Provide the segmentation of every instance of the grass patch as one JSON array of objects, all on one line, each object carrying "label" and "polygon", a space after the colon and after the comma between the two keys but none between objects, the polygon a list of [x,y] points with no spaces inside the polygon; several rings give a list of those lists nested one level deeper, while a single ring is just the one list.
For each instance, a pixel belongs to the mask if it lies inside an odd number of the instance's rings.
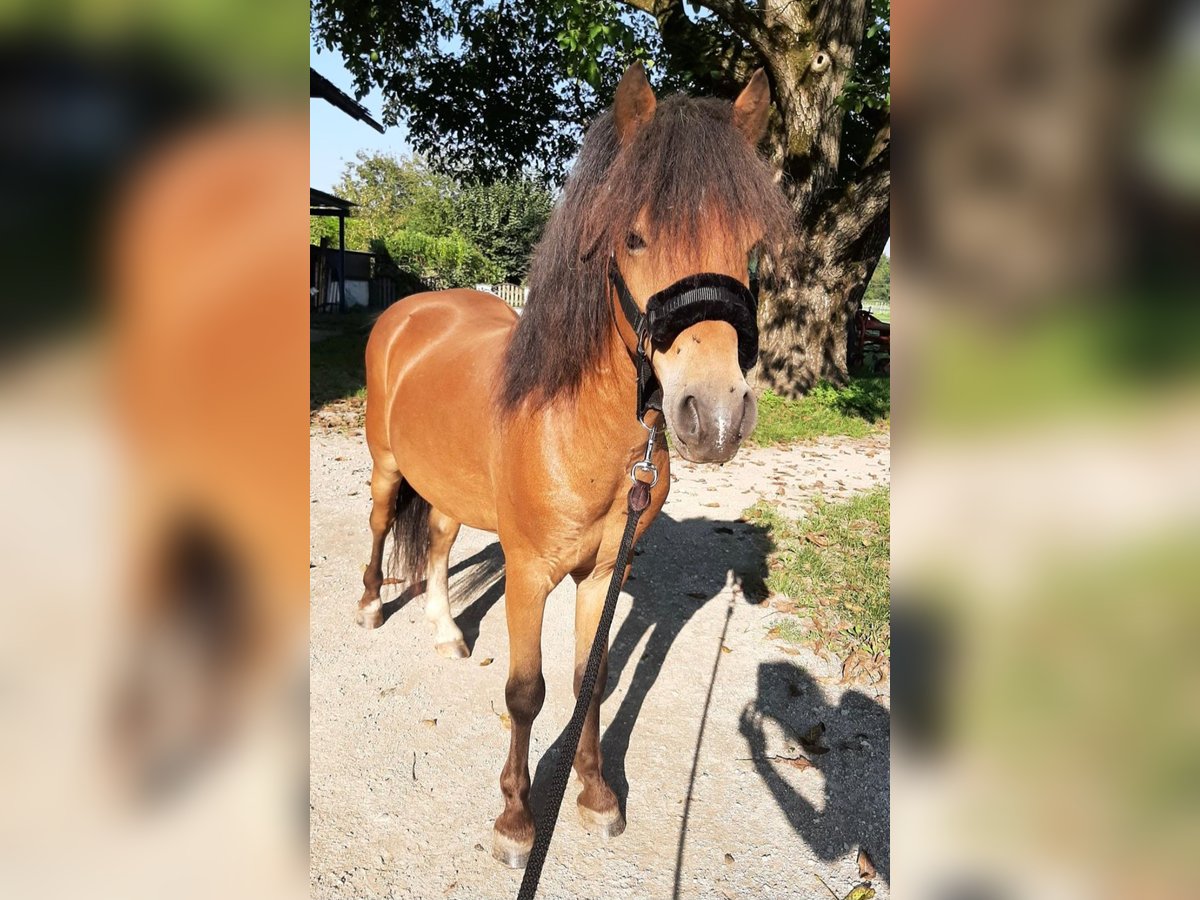
[{"label": "grass patch", "polygon": [[769,559],[766,584],[776,608],[787,614],[772,631],[770,636],[835,654],[841,660],[859,658],[880,661],[890,659],[890,488],[880,487],[841,502],[819,502],[813,513],[803,520],[792,520],[767,501],[760,501],[744,513],[746,519],[767,529],[774,547]]},{"label": "grass patch", "polygon": [[321,338],[310,344],[310,411],[314,413],[331,404],[361,407],[366,398],[364,349],[375,317],[371,314],[347,314],[334,316],[313,317],[311,327]]},{"label": "grass patch", "polygon": [[798,400],[783,398],[768,390],[761,394],[758,401],[758,422],[750,440],[759,445],[784,444],[825,435],[843,435],[853,437],[863,437],[886,428],[890,415],[890,378],[873,377],[854,377],[845,388],[836,388],[823,381]]}]

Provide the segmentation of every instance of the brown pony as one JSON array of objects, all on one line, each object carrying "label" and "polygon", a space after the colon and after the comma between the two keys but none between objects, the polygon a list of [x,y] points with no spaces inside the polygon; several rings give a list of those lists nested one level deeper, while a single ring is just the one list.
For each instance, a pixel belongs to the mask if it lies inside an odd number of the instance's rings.
[{"label": "brown pony", "polygon": [[[658,104],[639,64],[625,72],[613,105],[589,130],[566,188],[532,260],[528,305],[520,318],[495,296],[466,289],[417,294],[395,304],[380,317],[368,341],[366,435],[373,461],[371,529],[374,541],[356,619],[367,628],[382,624],[383,542],[392,528],[408,582],[426,579],[426,617],[434,627],[437,653],[457,659],[470,653],[448,605],[448,554],[462,524],[498,534],[507,565],[506,607],[510,652],[506,697],[512,740],[500,780],[505,806],[494,827],[493,855],[512,867],[524,866],[533,842],[528,755],[531,727],[544,702],[541,636],[545,598],[567,574],[576,581],[575,690],[592,643],[624,526],[631,465],[644,455],[648,434],[636,417],[636,373],[629,348],[638,346],[605,276],[612,255],[638,303],[690,273],[718,273],[746,283],[748,254],[787,224],[787,209],[769,168],[755,153],[770,108],[767,78],[758,71],[735,103],[673,96]],[[724,321],[701,321],[652,354],[651,362],[663,389],[663,410],[676,447],[687,460],[729,461],[756,421],[756,403],[739,366],[736,329]],[[616,797],[601,775],[598,711],[607,676],[604,659],[573,766],[584,786],[576,802],[586,826],[607,836],[625,828]],[[660,475],[638,529],[639,536],[663,506],[670,485],[667,442],[660,436],[652,454]]]}]

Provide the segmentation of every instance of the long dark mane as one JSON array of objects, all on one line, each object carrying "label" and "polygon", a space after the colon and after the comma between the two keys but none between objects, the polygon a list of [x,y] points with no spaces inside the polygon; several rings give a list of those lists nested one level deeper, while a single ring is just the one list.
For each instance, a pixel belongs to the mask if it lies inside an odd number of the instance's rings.
[{"label": "long dark mane", "polygon": [[652,121],[640,130],[627,148],[620,151],[612,111],[605,112],[588,130],[577,161],[532,258],[527,303],[507,351],[499,397],[505,411],[512,411],[527,400],[538,405],[577,391],[584,374],[598,362],[612,331],[606,272],[607,256],[631,229],[644,208],[656,242],[685,247],[718,228],[731,235],[766,233],[769,248],[790,224],[790,211],[769,167],[734,126],[730,102],[674,95],[660,102]]}]

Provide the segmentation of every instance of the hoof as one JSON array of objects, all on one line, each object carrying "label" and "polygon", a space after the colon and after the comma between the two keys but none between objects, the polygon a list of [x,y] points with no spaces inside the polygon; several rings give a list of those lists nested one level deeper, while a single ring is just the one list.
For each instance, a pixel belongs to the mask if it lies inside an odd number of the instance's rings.
[{"label": "hoof", "polygon": [[470,657],[470,651],[464,641],[460,639],[458,640],[439,643],[435,645],[435,649],[439,656],[449,659],[461,659]]},{"label": "hoof", "polygon": [[618,807],[614,806],[611,810],[602,812],[591,809],[577,802],[577,808],[584,828],[590,833],[596,834],[605,839],[617,837],[625,831],[626,823]]},{"label": "hoof", "polygon": [[492,852],[493,857],[506,866],[513,869],[521,869],[525,868],[532,849],[533,841],[531,837],[526,843],[515,840],[494,830],[493,833]]},{"label": "hoof", "polygon": [[366,629],[375,629],[380,627],[383,623],[382,604],[382,600],[376,600],[366,606],[357,608],[355,619],[356,623]]}]

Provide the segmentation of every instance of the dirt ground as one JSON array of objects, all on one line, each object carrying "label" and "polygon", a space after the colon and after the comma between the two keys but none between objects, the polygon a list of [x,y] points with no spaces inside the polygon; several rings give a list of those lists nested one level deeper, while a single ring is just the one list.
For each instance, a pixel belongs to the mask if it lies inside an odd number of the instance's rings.
[{"label": "dirt ground", "polygon": [[[608,842],[585,833],[574,809],[575,781],[569,788],[538,893],[545,898],[787,897],[816,898],[844,897],[858,881],[857,851],[866,846],[878,870],[877,897],[889,898],[889,699],[886,688],[840,685],[838,664],[764,637],[777,615],[740,590],[765,577],[764,541],[754,526],[738,521],[741,511],[763,496],[798,516],[816,494],[836,499],[887,481],[891,462],[888,438],[884,435],[861,440],[830,438],[782,449],[745,448],[722,469],[673,461],[673,488],[663,512],[644,537],[613,626],[608,696],[601,711],[605,775],[625,806],[628,830]],[[491,824],[502,807],[498,781],[510,737],[502,721],[507,652],[500,550],[493,535],[464,528],[451,556],[453,610],[473,652],[468,660],[439,659],[422,612],[423,601],[385,587],[385,625],[369,633],[352,621],[367,553],[370,461],[361,434],[314,430],[311,440],[311,884],[314,897],[512,898],[521,876],[490,857]],[[547,698],[533,731],[531,753],[535,815],[557,751],[554,744],[572,708],[573,586],[569,579],[549,597],[543,639]],[[811,754],[814,766],[802,769],[785,761],[800,755],[799,736],[823,722],[825,754]]]}]

